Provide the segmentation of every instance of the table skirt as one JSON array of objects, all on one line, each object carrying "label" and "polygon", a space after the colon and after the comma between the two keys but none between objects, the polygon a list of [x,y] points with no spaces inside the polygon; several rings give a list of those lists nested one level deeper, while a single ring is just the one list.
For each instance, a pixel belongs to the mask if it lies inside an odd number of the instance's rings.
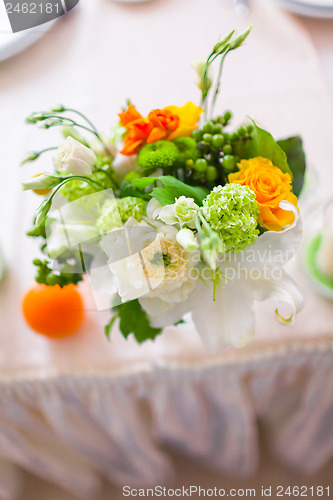
[{"label": "table skirt", "polygon": [[32,372],[17,374],[16,378],[1,376],[0,387],[0,496],[1,500],[14,499],[17,492],[20,468],[25,469],[70,491],[80,498],[90,497],[98,489],[102,476],[122,486],[129,485],[144,487],[170,483],[173,476],[172,464],[162,445],[170,446],[182,454],[198,459],[201,464],[235,477],[248,476],[256,472],[259,460],[258,425],[262,428],[271,451],[278,459],[303,472],[310,473],[319,470],[333,455],[333,340],[324,339],[295,341],[274,346],[261,346],[248,353],[241,361],[232,355],[203,362],[186,362],[141,363],[125,371],[111,370],[71,374],[61,373],[36,374]]}]

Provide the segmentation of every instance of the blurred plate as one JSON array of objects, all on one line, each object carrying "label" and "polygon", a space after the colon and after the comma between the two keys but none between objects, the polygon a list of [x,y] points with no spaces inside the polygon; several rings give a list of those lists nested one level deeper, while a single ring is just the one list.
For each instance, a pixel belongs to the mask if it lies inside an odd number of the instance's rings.
[{"label": "blurred plate", "polygon": [[333,0],[275,0],[285,8],[295,13],[306,16],[310,17],[329,18],[333,18]]},{"label": "blurred plate", "polygon": [[6,33],[0,32],[0,61],[7,59],[24,50],[34,43],[44,35],[54,24],[58,20],[54,20],[44,24],[45,25],[41,26],[16,33]]}]

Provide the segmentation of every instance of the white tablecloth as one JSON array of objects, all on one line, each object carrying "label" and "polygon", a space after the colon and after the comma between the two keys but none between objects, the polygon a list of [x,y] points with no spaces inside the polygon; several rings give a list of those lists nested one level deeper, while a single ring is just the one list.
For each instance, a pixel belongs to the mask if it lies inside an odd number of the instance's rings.
[{"label": "white tablecloth", "polygon": [[[162,0],[135,5],[116,4],[108,0],[81,1],[81,10],[56,24],[36,45],[0,66],[1,152],[1,244],[4,249],[9,271],[0,292],[0,498],[14,498],[17,465],[60,484],[82,497],[91,494],[98,485],[99,473],[119,483],[155,484],[167,481],[171,473],[171,465],[158,446],[166,442],[220,470],[233,474],[246,475],[254,471],[258,462],[257,420],[263,421],[272,450],[287,463],[306,471],[317,470],[333,455],[332,338],[332,304],[316,296],[304,276],[298,261],[290,266],[306,298],[306,306],[294,327],[288,329],[278,326],[273,319],[274,304],[258,307],[256,341],[244,350],[225,349],[217,358],[211,358],[204,351],[195,332],[187,325],[169,329],[155,344],[149,343],[139,347],[115,334],[110,344],[104,337],[102,326],[109,314],[90,311],[83,329],[74,337],[53,343],[31,332],[24,323],[20,313],[20,296],[32,281],[33,271],[31,261],[36,253],[36,242],[27,239],[24,234],[31,224],[33,209],[39,201],[31,194],[20,194],[19,181],[49,167],[44,159],[33,167],[17,168],[25,151],[56,144],[55,132],[38,132],[23,125],[24,117],[34,110],[40,110],[59,102],[84,109],[103,129],[115,120],[116,114],[128,96],[144,113],[151,108],[199,100],[190,59],[205,56],[218,36],[234,27],[240,30],[249,22],[254,22],[254,30],[246,45],[226,63],[222,94],[217,110],[234,109],[236,123],[246,115],[258,118],[277,138],[299,133],[303,136],[309,161],[318,170],[319,182],[315,192],[308,195],[306,206],[312,208],[331,193],[333,180],[331,139],[333,131],[332,104],[322,73],[322,62],[329,80],[333,45],[332,24],[304,21],[284,12],[267,0],[254,0],[250,19],[235,18],[233,11],[220,0]],[[89,309],[90,299],[87,287],[83,287]],[[314,32],[315,45],[307,32]]]}]

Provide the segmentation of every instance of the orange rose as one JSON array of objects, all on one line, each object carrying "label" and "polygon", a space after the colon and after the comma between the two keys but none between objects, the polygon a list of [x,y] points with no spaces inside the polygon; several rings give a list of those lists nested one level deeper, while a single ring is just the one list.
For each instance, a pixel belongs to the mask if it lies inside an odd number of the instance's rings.
[{"label": "orange rose", "polygon": [[148,144],[159,140],[164,139],[178,128],[180,121],[179,116],[166,109],[162,110],[157,109],[150,112],[148,118],[150,122],[154,126],[147,140]]},{"label": "orange rose", "polygon": [[121,153],[124,155],[132,155],[138,153],[141,148],[147,143],[155,142],[162,139],[169,140],[182,136],[190,136],[193,130],[197,127],[197,123],[203,110],[190,102],[182,107],[170,106],[161,110],[157,109],[150,112],[148,118],[144,118],[136,109],[133,105],[129,105],[127,110],[119,114],[120,120],[120,124],[126,128],[127,132],[124,137],[125,144]]},{"label": "orange rose", "polygon": [[128,132],[124,135],[124,149],[120,152],[124,155],[132,155],[137,153],[140,149],[146,142],[153,128],[153,126],[147,118],[143,118],[141,114],[138,112],[134,106],[130,104],[127,110],[119,114],[120,120],[120,124],[126,128]]},{"label": "orange rose", "polygon": [[124,149],[120,152],[124,155],[132,155],[138,153],[142,146],[146,143],[149,136],[153,128],[152,124],[146,118],[141,118],[130,123],[127,127],[128,131],[124,137]]},{"label": "orange rose", "polygon": [[292,223],[294,219],[293,212],[284,210],[279,207],[280,202],[285,200],[297,207],[297,197],[291,192],[292,188],[292,180],[289,173],[284,173],[267,158],[259,157],[247,160],[243,160],[238,164],[239,172],[233,173],[228,176],[229,182],[248,186],[256,195],[256,199],[260,210],[259,217],[259,224],[270,230],[280,231],[283,227]]}]

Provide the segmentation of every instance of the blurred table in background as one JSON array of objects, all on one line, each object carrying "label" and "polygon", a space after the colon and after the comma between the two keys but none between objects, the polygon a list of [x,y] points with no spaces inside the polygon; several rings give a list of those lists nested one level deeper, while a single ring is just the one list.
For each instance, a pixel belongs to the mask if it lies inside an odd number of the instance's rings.
[{"label": "blurred table in background", "polygon": [[[252,21],[255,29],[245,46],[226,65],[218,111],[234,109],[236,124],[247,114],[260,120],[278,138],[299,133],[303,137],[310,165],[317,169],[318,184],[304,203],[308,211],[333,192],[333,152],[331,146],[333,131],[333,21],[303,19],[285,12],[267,0],[252,0],[250,17],[241,20],[220,0],[160,0],[139,4],[115,3],[109,0],[80,0],[81,8],[60,21],[32,47],[0,65],[1,153],[0,211],[1,215],[1,241],[9,271],[0,289],[0,497],[11,499],[18,481],[17,465],[65,487],[83,499],[98,488],[100,474],[120,484],[156,485],[169,480],[172,467],[159,445],[167,443],[225,473],[247,476],[255,471],[259,460],[257,419],[261,420],[275,454],[287,463],[304,471],[317,471],[333,454],[332,388],[333,384],[333,304],[314,295],[297,262],[290,267],[308,301],[295,326],[286,330],[274,323],[272,303],[258,308],[256,341],[244,350],[227,349],[215,358],[208,357],[191,327],[170,328],[157,342],[139,347],[115,334],[110,344],[105,339],[102,326],[109,316],[91,311],[83,329],[72,338],[52,343],[30,332],[20,314],[20,298],[33,279],[32,260],[37,250],[37,243],[26,238],[38,200],[31,193],[21,194],[19,181],[49,167],[46,159],[31,167],[17,168],[25,152],[60,142],[54,131],[40,132],[23,125],[26,115],[62,102],[87,112],[102,130],[110,126],[128,97],[145,113],[151,108],[199,100],[190,59],[204,57],[219,35],[234,27],[239,30]],[[89,292],[83,287],[89,303]]]}]

